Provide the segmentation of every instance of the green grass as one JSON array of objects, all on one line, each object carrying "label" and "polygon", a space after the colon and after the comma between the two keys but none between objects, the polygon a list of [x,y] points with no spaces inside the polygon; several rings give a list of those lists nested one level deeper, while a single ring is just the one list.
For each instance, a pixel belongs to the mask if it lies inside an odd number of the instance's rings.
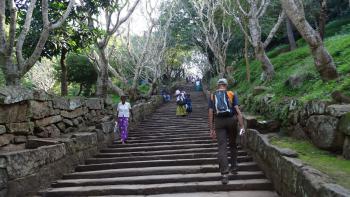
[{"label": "green grass", "polygon": [[[274,100],[278,102],[287,97],[297,98],[304,102],[315,99],[324,100],[329,100],[332,92],[336,90],[340,90],[346,94],[350,94],[350,81],[349,77],[350,73],[350,34],[345,35],[337,35],[326,39],[325,44],[326,47],[333,57],[340,75],[339,79],[337,80],[327,82],[323,82],[315,68],[313,59],[310,54],[310,49],[306,46],[302,47],[290,52],[283,53],[271,59],[271,61],[275,67],[276,73],[273,80],[267,83],[262,84],[260,80],[261,67],[259,62],[255,61],[251,61],[251,78],[254,79],[250,85],[246,80],[245,64],[242,62],[238,64],[239,70],[234,74],[234,78],[239,81],[238,86],[236,86],[236,90],[241,94],[246,94],[252,91],[253,88],[258,85],[264,85],[269,87],[274,91],[270,93],[276,94]],[[290,75],[300,75],[308,75],[308,80],[305,81],[301,87],[294,89],[288,87],[284,84]]]},{"label": "green grass", "polygon": [[277,136],[270,139],[271,144],[284,148],[289,148],[296,151],[299,155],[299,158],[307,164],[330,176],[332,178],[339,184],[346,188],[350,189],[350,160],[346,160],[340,156],[330,153],[327,151],[320,150],[307,141],[294,139],[289,137],[277,137]]}]

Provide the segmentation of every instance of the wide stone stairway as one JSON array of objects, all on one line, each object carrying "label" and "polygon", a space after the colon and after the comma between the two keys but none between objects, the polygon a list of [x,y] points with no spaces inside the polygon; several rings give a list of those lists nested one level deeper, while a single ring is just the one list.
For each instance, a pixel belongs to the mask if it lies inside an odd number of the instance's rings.
[{"label": "wide stone stairway", "polygon": [[121,144],[117,142],[102,150],[93,158],[86,160],[85,164],[76,167],[75,172],[64,175],[62,179],[53,183],[51,188],[39,194],[43,196],[151,196],[189,196],[193,197],[220,196],[264,197],[277,196],[270,181],[266,177],[249,155],[244,150],[239,150],[238,154],[239,170],[237,175],[230,175],[230,181],[228,185],[222,185],[217,160],[217,144],[210,139],[207,123],[207,103],[202,93],[190,91],[193,103],[193,113],[188,117],[175,117],[176,105],[174,101],[161,107],[151,116],[146,120],[140,123],[137,128],[129,131],[129,139],[127,144]]}]

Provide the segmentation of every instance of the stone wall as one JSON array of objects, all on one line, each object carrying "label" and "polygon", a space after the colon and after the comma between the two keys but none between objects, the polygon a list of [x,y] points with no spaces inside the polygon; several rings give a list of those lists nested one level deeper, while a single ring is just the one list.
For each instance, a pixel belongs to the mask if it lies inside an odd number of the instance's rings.
[{"label": "stone wall", "polygon": [[242,138],[242,144],[248,151],[263,170],[268,178],[272,181],[276,190],[281,196],[288,197],[300,196],[317,197],[345,197],[350,196],[350,191],[334,183],[328,176],[317,170],[307,165],[297,158],[297,153],[289,149],[279,148],[269,143],[269,136],[275,134],[260,134],[258,131],[249,129]]},{"label": "stone wall", "polygon": [[246,109],[270,118],[274,118],[283,124],[283,130],[287,131],[289,135],[297,138],[310,139],[314,145],[321,149],[339,152],[342,152],[345,158],[350,159],[350,104],[339,104],[327,101],[310,101],[306,103],[301,103],[299,100],[287,99],[282,103],[276,104],[272,102],[274,96],[270,94],[266,94],[253,97],[253,95],[243,100],[244,105]]},{"label": "stone wall", "polygon": [[[68,98],[57,97],[38,91],[19,90],[7,89],[0,92],[0,196],[24,196],[35,192],[41,187],[48,187],[51,181],[74,169],[77,164],[81,163],[86,159],[97,153],[99,149],[113,142],[114,114],[113,105],[98,98]],[[162,102],[161,96],[153,96],[150,100],[133,106],[134,120],[130,127],[136,126],[138,122],[144,119],[156,109]]]}]

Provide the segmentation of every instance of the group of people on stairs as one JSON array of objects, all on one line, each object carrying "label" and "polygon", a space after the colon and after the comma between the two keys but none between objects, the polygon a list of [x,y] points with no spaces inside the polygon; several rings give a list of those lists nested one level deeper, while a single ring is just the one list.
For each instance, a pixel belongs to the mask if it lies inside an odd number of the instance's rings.
[{"label": "group of people on stairs", "polygon": [[178,116],[184,116],[182,117],[189,115],[192,111],[192,101],[190,95],[184,91],[176,90],[175,94],[176,98],[176,105],[177,103],[176,114]]},{"label": "group of people on stairs", "polygon": [[[239,107],[237,94],[228,90],[228,83],[226,79],[222,78],[217,81],[217,88],[210,96],[208,103],[208,124],[211,138],[218,141],[218,153],[219,167],[222,178],[222,184],[229,184],[229,173],[236,174],[238,169],[237,162],[237,146],[236,141],[238,134],[242,135],[245,131],[243,121],[242,114]],[[116,106],[117,114],[116,128],[119,132],[122,144],[127,143],[128,133],[128,129],[129,119],[133,117],[132,109],[130,103],[126,101],[126,95],[121,95],[121,102]],[[176,90],[175,94],[177,107],[176,112],[176,116],[186,116],[192,112],[192,103],[190,95],[184,91]],[[230,160],[228,158],[227,142],[229,142]],[[238,124],[240,128],[238,132]]]}]

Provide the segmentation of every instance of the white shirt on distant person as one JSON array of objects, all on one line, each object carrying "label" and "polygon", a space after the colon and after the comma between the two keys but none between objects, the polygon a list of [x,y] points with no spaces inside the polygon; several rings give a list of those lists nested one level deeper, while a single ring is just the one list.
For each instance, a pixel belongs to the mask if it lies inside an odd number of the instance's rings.
[{"label": "white shirt on distant person", "polygon": [[125,104],[122,104],[122,102],[120,102],[117,107],[118,115],[118,117],[125,117],[129,118],[130,116],[130,112],[131,106],[129,102],[125,102]]}]

